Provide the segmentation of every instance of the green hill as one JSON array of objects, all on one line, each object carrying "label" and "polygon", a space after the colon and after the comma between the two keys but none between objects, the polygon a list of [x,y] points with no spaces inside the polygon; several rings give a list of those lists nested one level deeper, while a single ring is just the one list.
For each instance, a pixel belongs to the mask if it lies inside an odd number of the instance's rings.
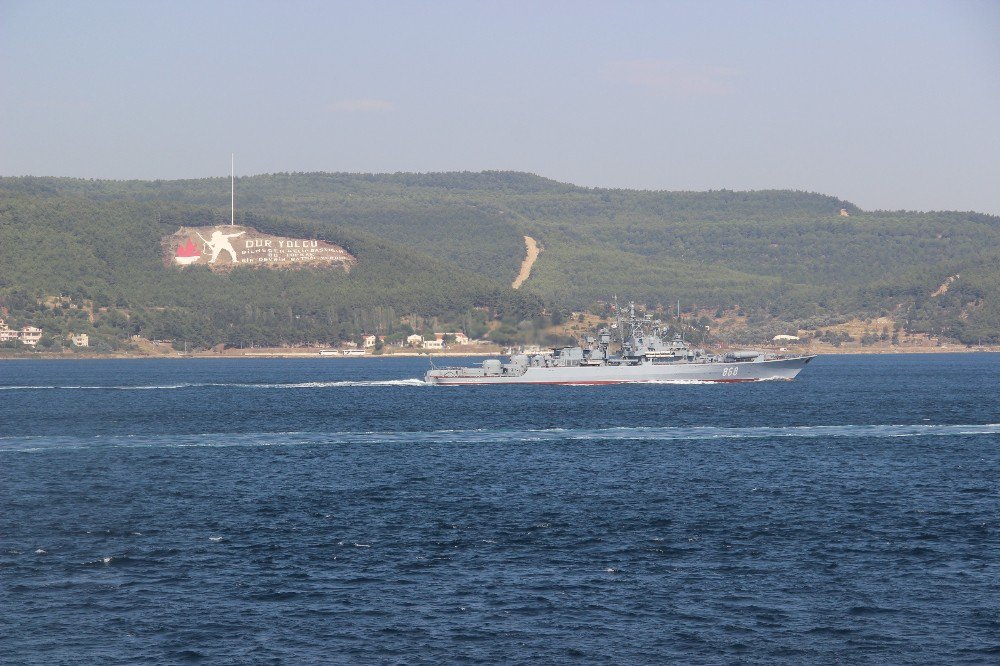
[{"label": "green hill", "polygon": [[[236,271],[228,276],[163,269],[154,240],[183,224],[228,221],[229,179],[143,182],[42,178],[0,178],[0,288],[8,301],[83,289],[95,297],[147,314],[162,306],[186,313],[206,343],[218,339],[219,329],[240,330],[259,318],[284,331],[280,341],[296,342],[321,333],[352,335],[365,323],[344,313],[390,308],[395,315],[409,313],[461,322],[476,306],[503,301],[521,316],[538,315],[540,296],[551,310],[581,309],[616,294],[652,305],[681,301],[687,309],[740,309],[756,320],[815,326],[855,316],[890,314],[913,331],[947,335],[967,342],[1000,340],[1000,218],[974,213],[865,211],[834,197],[795,191],[654,192],[581,188],[520,172],[427,174],[276,174],[236,179],[239,222],[274,233],[307,235],[345,244],[359,255],[359,269],[346,277],[308,271]],[[507,289],[524,256],[524,234],[537,238],[544,250],[520,293]],[[273,322],[305,314],[318,327],[299,331]],[[258,313],[246,310],[247,296],[258,295],[268,304]],[[245,308],[221,320],[205,313],[204,301],[216,312]],[[946,292],[931,296],[946,279],[957,275]]]},{"label": "green hill", "polygon": [[90,332],[112,348],[132,335],[188,342],[193,346],[333,344],[372,331],[394,333],[403,315],[481,327],[485,307],[490,315],[517,320],[537,315],[543,306],[539,298],[451,263],[363,231],[314,221],[248,213],[240,221],[271,234],[322,239],[342,245],[359,259],[349,274],[336,270],[313,269],[277,270],[238,268],[222,274],[198,267],[179,270],[163,266],[159,240],[183,225],[198,225],[214,219],[215,211],[194,206],[107,193],[82,192],[75,188],[51,190],[37,183],[15,180],[0,183],[0,304],[6,311],[7,323],[15,326],[30,323],[53,333]]}]

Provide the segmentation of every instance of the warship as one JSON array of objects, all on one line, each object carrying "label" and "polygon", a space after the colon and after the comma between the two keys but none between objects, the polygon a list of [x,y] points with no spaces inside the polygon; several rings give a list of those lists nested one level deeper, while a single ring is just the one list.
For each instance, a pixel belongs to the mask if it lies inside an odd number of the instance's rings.
[{"label": "warship", "polygon": [[[426,383],[440,385],[523,384],[593,385],[627,383],[659,383],[746,382],[794,378],[816,355],[780,355],[769,352],[746,350],[711,354],[702,349],[692,348],[678,332],[670,338],[668,328],[650,314],[636,315],[635,303],[630,303],[626,315],[617,308],[617,321],[612,327],[584,337],[581,345],[561,348],[538,354],[512,354],[506,364],[497,359],[484,360],[479,367],[433,367],[425,375]],[[620,350],[613,355],[611,351],[614,330],[620,339]]]}]

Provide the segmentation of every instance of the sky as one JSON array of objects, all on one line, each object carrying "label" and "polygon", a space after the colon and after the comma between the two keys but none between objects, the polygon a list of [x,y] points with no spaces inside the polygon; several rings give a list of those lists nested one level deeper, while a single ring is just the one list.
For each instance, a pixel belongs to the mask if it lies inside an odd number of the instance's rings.
[{"label": "sky", "polygon": [[942,1],[653,2],[517,1],[188,2],[0,0],[0,174],[125,179],[174,179],[229,175],[230,154],[235,152],[237,175],[288,171],[407,172],[517,170],[583,186],[662,190],[797,189],[835,195],[867,209],[964,210],[1000,214],[1000,1]]}]

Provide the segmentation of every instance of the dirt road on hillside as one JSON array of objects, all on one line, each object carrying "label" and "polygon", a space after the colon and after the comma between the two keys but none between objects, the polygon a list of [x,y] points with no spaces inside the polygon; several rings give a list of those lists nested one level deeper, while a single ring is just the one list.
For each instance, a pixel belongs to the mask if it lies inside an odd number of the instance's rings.
[{"label": "dirt road on hillside", "polygon": [[530,275],[531,269],[540,254],[541,249],[537,243],[532,237],[525,235],[524,237],[526,248],[526,256],[522,263],[519,274],[512,284],[512,289],[517,289],[527,280]]}]

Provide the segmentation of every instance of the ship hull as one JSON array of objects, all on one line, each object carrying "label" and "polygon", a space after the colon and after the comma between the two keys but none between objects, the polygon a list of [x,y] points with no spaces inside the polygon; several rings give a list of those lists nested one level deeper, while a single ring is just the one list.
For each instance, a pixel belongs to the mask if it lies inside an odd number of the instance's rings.
[{"label": "ship hull", "polygon": [[443,385],[543,384],[562,385],[596,385],[630,383],[702,383],[735,383],[783,379],[791,381],[814,356],[803,356],[773,360],[723,363],[691,363],[657,364],[649,363],[633,366],[618,366],[614,365],[559,367],[529,367],[522,375],[499,375],[471,376],[455,370],[433,370],[427,373],[426,379],[429,383]]}]

